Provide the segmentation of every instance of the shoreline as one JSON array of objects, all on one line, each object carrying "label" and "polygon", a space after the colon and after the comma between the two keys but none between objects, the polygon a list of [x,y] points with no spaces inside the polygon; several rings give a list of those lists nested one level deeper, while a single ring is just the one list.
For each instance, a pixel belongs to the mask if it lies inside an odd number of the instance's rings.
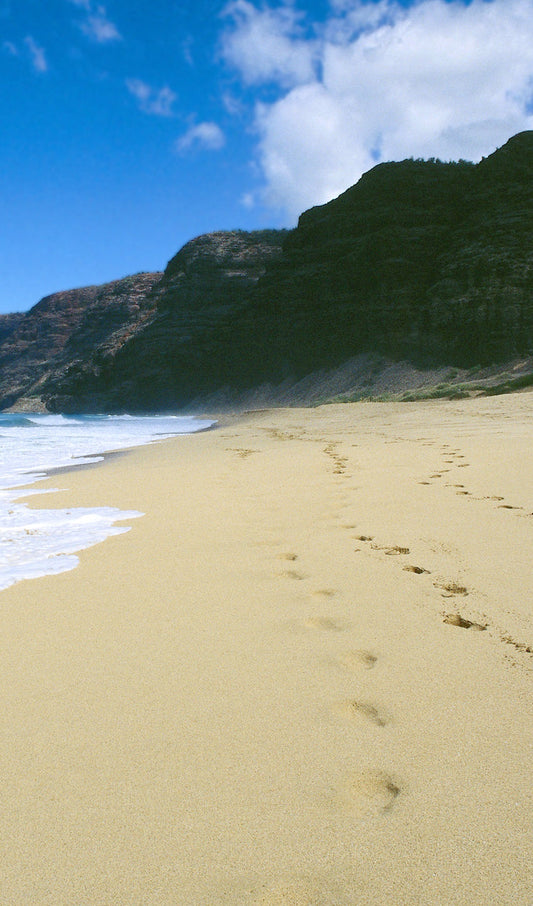
[{"label": "shoreline", "polygon": [[[143,444],[138,444],[116,449],[112,449],[92,453],[82,454],[72,457],[72,462],[65,465],[47,468],[42,474],[35,478],[26,485],[15,486],[5,490],[29,490],[34,484],[55,476],[92,468],[99,466],[112,459],[128,455],[132,452],[142,447],[164,442],[166,440],[188,435],[178,434],[170,437],[157,438],[157,436]],[[199,434],[216,429],[218,425],[213,417],[213,423],[188,434]],[[210,416],[189,416],[199,420],[210,419]],[[75,459],[83,459],[85,455],[89,458],[87,462],[77,463]],[[30,471],[28,475],[37,474]],[[91,462],[89,457],[95,457]]]},{"label": "shoreline", "polygon": [[[212,427],[212,422],[198,417],[131,419],[98,418],[86,420],[79,417],[70,420],[53,416],[51,420],[31,418],[22,433],[17,425],[7,420],[4,432],[5,451],[2,460],[0,523],[4,555],[0,567],[0,590],[26,578],[34,578],[70,569],[78,562],[76,553],[124,529],[115,528],[113,523],[127,519],[128,513],[113,513],[112,508],[105,508],[73,511],[50,507],[45,503],[29,509],[25,500],[30,496],[45,494],[40,483],[50,478],[93,467],[138,447],[183,433],[198,433]],[[36,510],[46,510],[38,518]]]},{"label": "shoreline", "polygon": [[[5,795],[1,810],[5,900],[11,904],[197,906],[352,906],[356,903],[527,905],[531,886],[531,687],[533,628],[529,566],[533,527],[533,394],[453,402],[361,403],[254,412],[211,430],[172,438],[64,473],[65,488],[46,498],[46,507],[101,506],[145,512],[128,531],[78,553],[80,564],[70,572],[19,582],[1,593],[4,628],[0,664],[5,700]],[[44,501],[28,496],[25,501],[39,509]],[[38,491],[53,483],[53,476],[40,481]],[[471,627],[445,620],[456,615]]]}]

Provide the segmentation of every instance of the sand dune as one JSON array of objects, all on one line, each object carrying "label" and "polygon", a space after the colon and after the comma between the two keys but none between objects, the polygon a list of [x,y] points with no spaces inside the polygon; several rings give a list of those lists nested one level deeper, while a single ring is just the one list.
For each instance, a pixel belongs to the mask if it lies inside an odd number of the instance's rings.
[{"label": "sand dune", "polygon": [[46,499],[46,506],[107,505],[144,511],[128,532],[81,553],[79,568],[69,573],[20,583],[2,593],[2,769],[0,902],[20,906],[204,906],[210,904],[253,906],[441,906],[445,904],[524,906],[531,903],[533,839],[532,827],[533,501],[533,393],[453,402],[367,403],[253,413],[216,431],[175,439],[47,482],[66,489]]}]

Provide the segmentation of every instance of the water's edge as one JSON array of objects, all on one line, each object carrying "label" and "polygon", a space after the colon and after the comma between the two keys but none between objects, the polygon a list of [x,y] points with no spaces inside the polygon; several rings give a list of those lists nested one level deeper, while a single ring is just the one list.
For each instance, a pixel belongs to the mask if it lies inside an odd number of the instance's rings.
[{"label": "water's edge", "polygon": [[[182,422],[164,418],[149,418],[149,424],[141,419],[123,417],[113,420],[106,417],[84,421],[83,417],[63,419],[25,413],[21,420],[0,416],[0,591],[20,581],[55,574],[75,568],[79,561],[76,553],[115,535],[129,531],[132,526],[114,524],[140,517],[142,513],[109,507],[57,509],[32,508],[22,498],[53,492],[58,489],[39,490],[38,483],[47,478],[103,464],[111,458],[126,455],[134,449],[174,437],[213,429],[217,424],[212,420],[183,417]],[[164,426],[166,431],[154,430]],[[54,459],[61,464],[53,465]]]}]

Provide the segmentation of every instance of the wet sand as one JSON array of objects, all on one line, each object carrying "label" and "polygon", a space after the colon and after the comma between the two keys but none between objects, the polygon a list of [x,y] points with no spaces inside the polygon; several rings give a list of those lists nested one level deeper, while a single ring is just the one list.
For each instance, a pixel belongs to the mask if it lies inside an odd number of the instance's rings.
[{"label": "wet sand", "polygon": [[93,468],[54,476],[39,485],[65,488],[36,506],[112,506],[143,511],[129,531],[80,553],[80,566],[68,573],[19,583],[1,593],[2,775],[0,901],[11,906],[228,906],[355,906],[530,905],[532,880],[533,459],[533,393],[487,399],[390,404],[365,403],[254,413],[219,429],[133,451]]}]

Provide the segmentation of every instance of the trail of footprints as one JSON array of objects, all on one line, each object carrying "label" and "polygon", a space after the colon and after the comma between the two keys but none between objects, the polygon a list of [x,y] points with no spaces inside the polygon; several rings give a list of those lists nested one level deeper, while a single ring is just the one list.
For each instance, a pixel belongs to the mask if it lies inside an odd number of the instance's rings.
[{"label": "trail of footprints", "polygon": [[[431,581],[443,599],[454,600],[458,598],[466,598],[470,590],[465,586],[457,582],[434,577]],[[488,624],[466,618],[459,611],[442,613],[443,622],[448,625],[476,632],[484,631],[489,628]],[[410,553],[409,548],[398,545],[377,544],[371,535],[361,534],[353,537],[359,542],[369,545],[371,549],[389,556],[402,555],[402,559]],[[493,631],[502,642],[525,654],[533,654],[533,646],[527,642],[516,640],[499,627],[492,627]],[[403,570],[419,576],[431,576],[431,572],[422,566],[409,563],[402,566]],[[472,499],[483,499],[497,502],[500,509],[523,511],[522,507],[513,506],[501,502],[505,498],[494,495],[489,497]],[[458,493],[469,495],[462,484],[447,485],[459,489]],[[448,457],[452,455],[463,456],[456,450],[445,453]],[[440,472],[433,474],[431,478],[440,478],[445,469]],[[430,482],[419,482],[426,485]],[[356,552],[362,548],[355,548]],[[352,525],[345,528],[353,528]]]},{"label": "trail of footprints", "polygon": [[333,469],[333,474],[342,475],[346,474],[346,464],[348,461],[347,457],[339,455],[336,449],[337,444],[333,442],[327,444],[323,452],[332,460],[334,468]]},{"label": "trail of footprints", "polygon": [[[388,814],[401,792],[401,786],[397,779],[382,770],[369,768],[348,772],[339,788],[333,791],[333,799],[337,807],[347,808],[351,814],[360,818]],[[330,704],[331,715],[353,724],[365,723],[381,730],[391,723],[391,715],[376,707],[372,702],[356,697],[349,697]],[[335,658],[337,665],[348,673],[373,670],[378,665],[378,656],[372,651],[355,648],[341,651]],[[338,633],[340,637],[350,628],[350,624],[323,614],[317,614],[306,617],[300,624],[301,630],[320,634]],[[334,589],[320,588],[310,592],[313,596],[324,600],[333,597],[336,593]],[[297,570],[290,569],[282,572],[281,577],[291,579],[301,579],[305,576]],[[293,563],[299,559],[296,553],[290,551],[278,555],[281,560]]]},{"label": "trail of footprints", "polygon": [[[459,482],[447,482],[446,487],[454,489],[457,496],[461,496],[468,497],[473,500],[485,500],[494,502],[499,509],[519,512],[524,510],[523,507],[510,504],[505,501],[504,497],[496,494],[482,497],[474,497],[464,484]],[[449,445],[445,444],[441,449],[445,465],[460,468],[467,468],[470,464],[467,462],[460,462],[466,458],[463,453],[458,449],[450,449]],[[441,468],[436,470],[426,479],[420,480],[417,484],[429,486],[435,481],[449,475],[453,469],[447,468]],[[529,515],[533,516],[531,512]]]},{"label": "trail of footprints", "polygon": [[[474,632],[481,632],[489,629],[489,624],[468,619],[456,611],[443,613],[443,623]],[[454,599],[468,596],[469,588],[454,581],[449,581],[438,578],[432,580],[434,588],[438,590],[443,599]],[[391,546],[374,543],[373,537],[368,535],[356,535],[356,540],[368,544],[372,550],[380,551],[386,555],[408,555],[410,552],[408,548],[397,545]],[[527,654],[533,654],[533,646],[527,642],[520,641],[515,639],[500,628],[492,627],[502,642],[513,647],[517,651]],[[401,569],[420,576],[425,575],[430,576],[431,572],[423,567],[406,563]],[[361,548],[355,548],[356,552]]]},{"label": "trail of footprints", "polygon": [[[465,454],[459,449],[444,443],[441,448],[441,454],[443,458],[443,466],[432,473],[429,481],[422,480],[418,483],[428,485],[446,476],[450,477],[453,468],[468,468],[470,464],[465,461]],[[516,512],[523,511],[523,507],[510,504],[500,495],[492,495],[481,498],[475,498],[463,483],[448,481],[446,486],[455,490],[457,496],[463,496],[475,500],[484,500],[493,501],[498,508]],[[469,589],[457,582],[434,577],[433,584],[443,599],[454,599],[468,596]],[[376,543],[373,537],[368,535],[359,535],[355,538],[361,542],[370,544],[371,549],[382,553],[386,556],[396,556],[403,558],[410,553],[409,548],[401,545],[389,545]],[[488,625],[467,619],[459,613],[443,613],[443,622],[449,625],[474,631],[485,631]],[[334,464],[333,474],[345,475],[347,458],[339,455],[337,442],[328,442],[323,451]],[[403,570],[419,576],[431,576],[431,571],[421,565],[409,563],[402,566]],[[500,633],[502,640],[529,653],[530,647],[523,643],[516,642]],[[423,445],[434,445],[433,441]]]},{"label": "trail of footprints", "polygon": [[[333,791],[333,798],[337,807],[347,808],[355,817],[369,818],[390,813],[402,792],[402,783],[390,773],[372,767],[349,772],[338,789]],[[393,722],[391,715],[364,697],[347,697],[329,705],[332,716],[355,725],[364,724],[373,727],[375,732],[385,732]],[[338,666],[351,673],[374,670],[379,666],[378,655],[370,650],[353,648],[339,652],[335,658]],[[324,614],[313,614],[299,623],[301,631],[317,633],[339,634],[339,639],[350,628],[349,624]],[[411,551],[405,546],[378,544],[371,535],[358,535],[357,540],[366,545],[378,555],[397,557],[402,561]],[[279,576],[291,580],[300,580],[311,578],[297,568],[298,556],[293,550],[278,554],[280,560],[296,567],[284,570]],[[468,595],[468,589],[457,583],[432,578],[433,585],[443,597],[454,598]],[[449,625],[473,631],[484,631],[487,626],[467,619],[458,613],[445,613],[443,622]],[[432,576],[430,571],[420,566],[402,562],[402,568],[414,575]],[[324,600],[336,594],[334,589],[320,588],[310,593]]]},{"label": "trail of footprints", "polygon": [[[366,820],[391,814],[402,794],[403,782],[387,771],[368,766],[348,771],[336,789],[331,791],[336,808],[347,809],[355,818]],[[442,599],[451,602],[468,597],[469,589],[459,583],[435,576],[423,565],[409,561],[410,549],[405,545],[381,543],[368,533],[354,536],[358,543],[379,557],[397,558],[398,567],[413,575],[413,580],[430,582]],[[395,727],[392,715],[364,695],[356,695],[328,704],[332,716],[353,726],[356,732],[358,725],[367,726],[370,733],[389,733]],[[338,652],[336,656],[337,666],[354,675],[380,668],[379,659],[375,652],[361,648],[347,648]],[[308,633],[336,635],[340,645],[351,625],[331,616],[326,613],[310,614],[299,623],[300,630]],[[300,582],[313,578],[300,567],[298,554],[292,549],[277,555],[283,567],[278,576],[291,582]],[[467,468],[469,464],[463,461],[465,457],[460,451],[443,448],[444,468],[434,471],[430,477],[431,483],[450,474],[451,468]],[[449,626],[475,632],[485,631],[488,626],[468,619],[456,610],[442,613],[443,622]],[[337,443],[327,443],[323,451],[331,462],[333,475],[346,475],[347,458],[339,455]],[[331,588],[318,588],[311,590],[306,588],[306,593],[323,602],[334,596],[337,592]],[[462,483],[448,481],[460,496],[471,496]],[[511,508],[500,499],[493,498],[499,506]],[[352,532],[355,526],[344,526]]]},{"label": "trail of footprints", "polygon": [[[334,806],[344,808],[355,818],[366,820],[390,814],[406,786],[391,773],[371,767],[348,770],[337,789],[332,790]],[[352,900],[345,900],[343,890],[334,888],[330,879],[324,884],[306,877],[288,877],[269,890],[260,883],[259,889],[249,891],[254,897],[252,906],[279,906],[282,902],[297,906],[314,903],[318,906],[343,906]],[[369,701],[348,697],[329,705],[333,714],[357,727],[360,722],[366,724],[377,733],[388,732],[386,728],[393,724],[392,717]],[[431,576],[430,571],[423,566],[404,562],[410,553],[409,547],[376,543],[373,536],[360,534],[355,538],[380,556],[396,557],[403,570],[417,576]],[[349,648],[341,651],[336,658],[337,665],[353,675],[379,668],[379,659],[377,653],[361,648]],[[337,634],[340,642],[351,626],[327,615],[309,615],[299,626],[303,631],[318,634]],[[450,474],[452,467],[467,468],[469,463],[460,461],[466,457],[458,450],[451,450],[445,445],[442,450],[446,467],[435,470],[423,484],[429,484]],[[286,567],[277,575],[288,580],[301,581],[312,578],[298,567],[298,555],[292,550],[277,555]],[[443,598],[467,597],[468,589],[460,584],[431,577],[431,582]],[[443,623],[472,631],[484,631],[488,626],[465,619],[460,613],[445,613]],[[338,455],[336,442],[326,444],[324,452],[332,463],[334,475],[346,475],[347,457]],[[318,600],[325,601],[337,594],[334,588],[318,588],[309,593]],[[532,648],[507,637],[501,637],[502,641],[533,654]],[[260,451],[250,449],[234,448],[231,452],[244,459]],[[470,492],[460,483],[448,484],[460,496],[471,497]],[[281,440],[293,440],[295,435],[269,429],[269,433]],[[503,509],[522,509],[506,504],[500,496],[485,498],[494,501]],[[353,531],[355,526],[347,525],[343,528]]]},{"label": "trail of footprints", "polygon": [[[454,598],[458,596],[466,597],[469,592],[467,587],[456,582],[439,579],[433,579],[433,585],[440,593],[443,598]],[[410,552],[410,548],[397,545],[387,545],[375,543],[373,537],[368,535],[357,535],[356,540],[370,545],[371,550],[383,552],[387,556],[398,555],[407,556]],[[460,614],[445,614],[443,619],[445,623],[467,629],[485,630],[488,626],[464,619]],[[419,565],[409,564],[404,564],[401,569],[416,575],[431,575],[431,571]]]},{"label": "trail of footprints", "polygon": [[[378,769],[366,768],[348,773],[340,787],[333,792],[335,802],[349,809],[352,815],[363,818],[388,814],[394,807],[402,791],[402,783],[390,773]],[[432,576],[430,570],[418,564],[405,562],[411,550],[403,545],[378,543],[371,535],[361,534],[353,537],[379,556],[397,557],[402,569],[416,576],[428,577],[442,598],[449,601],[469,595],[468,588],[456,582]],[[385,732],[393,722],[390,715],[362,697],[348,697],[329,706],[333,715],[356,725],[362,723],[374,728],[375,732]],[[372,651],[353,648],[339,653],[336,659],[339,666],[351,673],[374,670],[379,664],[378,656]],[[350,628],[348,624],[323,614],[309,616],[301,622],[300,627],[305,632],[339,634],[339,639]],[[297,552],[287,551],[278,556],[287,565],[279,575],[289,580],[300,581],[312,578],[299,568]],[[487,625],[470,620],[457,612],[443,613],[443,622],[448,625],[471,631],[485,631]],[[337,443],[331,441],[323,450],[332,463],[334,475],[346,475],[347,458],[337,452]],[[445,467],[468,468],[461,450],[453,450],[446,446],[442,449]],[[428,482],[422,480],[421,484],[428,484],[450,474],[451,468],[442,468],[432,473]],[[321,588],[309,593],[325,601],[336,593],[334,589]],[[463,484],[450,482],[448,486],[455,489],[459,496],[472,496]],[[503,502],[503,497],[488,497],[504,509],[519,509]],[[354,526],[344,526],[352,531]]]},{"label": "trail of footprints", "polygon": [[[498,509],[512,511],[520,518],[533,517],[533,513],[528,513],[522,506],[518,506],[507,503],[503,496],[494,494],[475,498],[463,483],[447,481],[446,488],[455,489],[456,496],[463,496],[471,500],[493,502]],[[488,625],[469,620],[458,613],[447,613],[442,620],[447,624],[475,631],[484,631]],[[447,443],[441,447],[441,453],[444,458],[445,465],[460,468],[468,467],[468,463],[459,461],[465,458],[460,449],[452,449]],[[533,646],[526,642],[518,641],[500,629],[496,631],[502,642],[512,646],[518,651],[533,655]],[[456,595],[468,595],[468,589],[455,583],[435,583],[436,587],[440,588],[443,597],[452,597]],[[430,480],[418,481],[423,485],[430,485],[436,480],[449,475],[452,470],[448,468],[441,468],[429,476]],[[416,567],[407,566],[403,568],[416,573],[427,572]]]}]

